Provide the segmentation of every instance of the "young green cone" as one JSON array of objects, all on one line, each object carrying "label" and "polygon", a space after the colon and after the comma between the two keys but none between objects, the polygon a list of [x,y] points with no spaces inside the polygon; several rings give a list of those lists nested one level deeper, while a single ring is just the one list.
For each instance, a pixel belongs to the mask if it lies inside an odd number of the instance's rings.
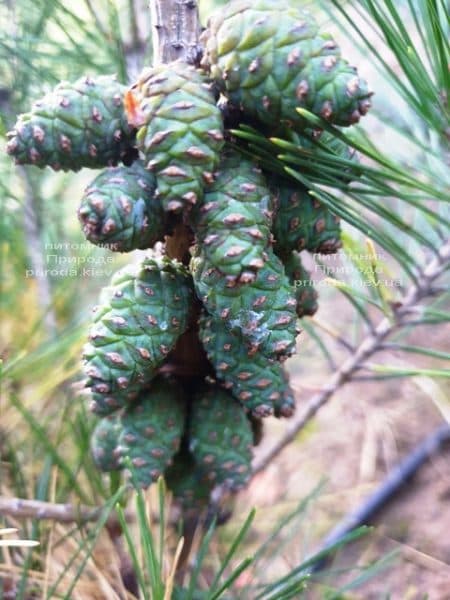
[{"label": "young green cone", "polygon": [[172,492],[176,500],[180,502],[185,512],[192,510],[198,511],[207,506],[214,483],[206,478],[193,456],[187,449],[181,448],[177,454],[173,457],[173,464],[166,469],[165,474],[165,479],[168,487]]},{"label": "young green cone", "polygon": [[172,462],[173,457],[179,448],[184,428],[185,416],[185,400],[182,388],[174,381],[159,378],[153,382],[151,388],[140,396],[133,404],[127,407],[121,418],[121,430],[118,447],[118,453],[121,457],[120,463],[126,470],[126,475],[140,487],[146,488],[159,477]]},{"label": "young green cone", "polygon": [[250,354],[242,340],[242,336],[234,335],[228,330],[224,324],[204,314],[199,321],[199,335],[208,357],[215,370],[216,378],[223,383],[225,388],[230,390],[233,396],[257,417],[264,417],[272,415],[288,417],[293,414],[295,407],[295,401],[285,373],[279,363],[270,361],[259,353]]},{"label": "young green cone", "polygon": [[205,186],[213,182],[213,173],[218,165],[220,152],[223,145],[223,125],[220,111],[215,104],[215,99],[204,75],[193,67],[180,62],[175,62],[168,65],[159,65],[145,70],[131,91],[133,101],[138,107],[136,117],[133,111],[128,111],[130,122],[141,126],[137,134],[137,145],[143,156],[146,167],[154,172],[157,178],[157,192],[166,211],[178,212],[191,209],[193,205],[202,200]]},{"label": "young green cone", "polygon": [[297,332],[296,300],[279,258],[269,248],[267,261],[258,272],[254,281],[240,285],[230,285],[218,270],[211,266],[201,253],[192,258],[191,269],[197,294],[208,312],[217,320],[221,321],[228,330],[239,335],[252,352],[258,352],[270,359],[282,360],[295,351],[295,341]]},{"label": "young green cone", "polygon": [[311,281],[309,272],[305,269],[298,253],[293,252],[283,261],[286,273],[293,287],[297,302],[297,306],[296,311],[299,318],[306,316],[313,316],[318,309],[318,301],[317,303],[318,294],[314,287],[313,282]]},{"label": "young green cone", "polygon": [[301,131],[307,124],[296,110],[300,106],[336,125],[347,126],[357,122],[370,108],[370,93],[364,80],[360,79],[355,68],[350,66],[341,57],[339,48],[329,34],[319,33],[318,26],[310,14],[294,6],[294,2],[266,0],[234,0],[217,9],[210,18],[203,39],[205,46],[203,66],[210,69],[212,76],[234,105],[242,108],[245,113],[270,125],[277,125],[283,120]]},{"label": "young green cone", "polygon": [[292,184],[284,180],[273,178],[271,183],[276,199],[276,211],[272,231],[275,239],[274,250],[279,255],[287,255],[295,250],[299,251],[305,249],[313,253],[326,254],[336,253],[341,246],[340,235],[340,219],[326,207],[308,193],[308,189],[300,184]]},{"label": "young green cone", "polygon": [[120,161],[129,162],[135,157],[134,140],[135,130],[129,126],[124,111],[124,95],[126,88],[117,82],[114,76],[101,76],[95,79],[84,77],[74,83],[62,82],[55,89],[33,105],[30,112],[21,115],[12,131],[8,133],[7,152],[15,158],[17,164],[30,164],[41,168],[49,166],[56,170],[68,170],[77,171],[83,167],[98,168],[115,165]]},{"label": "young green cone", "polygon": [[120,408],[135,398],[144,385],[154,377],[158,368],[175,345],[179,337],[187,328],[193,297],[190,278],[185,268],[177,261],[166,258],[147,258],[138,265],[132,265],[114,274],[110,286],[104,290],[101,299],[102,304],[97,307],[89,335],[89,342],[84,349],[84,370],[88,378],[86,385],[91,389],[93,400],[91,407],[96,414],[108,414]]},{"label": "young green cone", "polygon": [[271,196],[262,173],[253,163],[236,153],[228,153],[222,160],[216,180],[206,191],[203,204],[192,212],[192,224],[205,261],[224,275],[229,283],[237,282],[246,283],[254,280],[257,272],[268,258],[267,250],[271,241],[271,228],[273,210]]},{"label": "young green cone", "polygon": [[117,450],[119,438],[121,430],[121,423],[119,415],[110,415],[99,420],[92,434],[91,441],[91,451],[94,462],[98,469],[104,472],[116,471],[121,469],[120,462],[120,457]]},{"label": "young green cone", "polygon": [[203,388],[198,391],[192,401],[189,425],[189,444],[190,450],[206,480],[211,481],[216,485],[226,484],[230,489],[235,490],[242,488],[250,476],[253,434],[251,425],[246,415],[244,408],[234,400],[230,393],[215,384],[206,384]]},{"label": "young green cone", "polygon": [[95,178],[85,191],[78,212],[85,236],[93,244],[105,246],[114,251],[127,252],[137,249],[151,248],[158,241],[162,240],[166,231],[165,224],[165,215],[160,202],[155,196],[156,182],[155,176],[145,169],[141,161],[136,161],[129,167],[123,166],[107,169]]}]

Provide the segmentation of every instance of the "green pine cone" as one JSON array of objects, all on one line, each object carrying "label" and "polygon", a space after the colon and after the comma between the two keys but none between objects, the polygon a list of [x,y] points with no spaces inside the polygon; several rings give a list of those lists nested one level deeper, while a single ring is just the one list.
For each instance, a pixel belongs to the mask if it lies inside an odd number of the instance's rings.
[{"label": "green pine cone", "polygon": [[257,417],[264,417],[272,415],[288,417],[293,414],[295,407],[294,397],[288,383],[287,377],[280,364],[269,360],[264,356],[258,353],[250,353],[246,348],[240,336],[235,336],[220,322],[204,314],[199,321],[199,336],[209,359],[213,366],[218,380],[224,383],[224,387],[229,390],[235,398]]},{"label": "green pine cone", "polygon": [[[153,171],[157,178],[157,192],[166,211],[178,212],[191,209],[193,205],[202,200],[205,186],[213,182],[213,173],[217,167],[223,143],[223,125],[221,115],[206,79],[202,72],[179,61],[168,65],[161,65],[145,70],[132,90],[132,94],[139,106],[139,119],[144,123],[137,133],[137,143],[146,163],[146,167]],[[130,121],[134,122],[134,114],[129,114]]]},{"label": "green pine cone", "polygon": [[282,121],[288,122],[298,130],[304,129],[307,124],[297,111],[299,106],[337,125],[348,126],[357,122],[370,108],[370,93],[364,80],[360,79],[355,68],[350,66],[341,57],[339,48],[328,34],[320,33],[313,16],[284,0],[275,3],[271,0],[235,0],[218,9],[210,18],[207,29],[202,37],[205,47],[203,66],[209,68],[213,77],[235,106],[240,107],[249,115],[269,125],[277,125]]},{"label": "green pine cone", "polygon": [[295,250],[299,251],[305,249],[313,253],[326,254],[336,253],[341,246],[340,235],[340,219],[326,207],[308,193],[308,189],[300,184],[292,184],[284,180],[272,179],[271,183],[276,199],[276,213],[274,218],[272,231],[275,239],[274,250],[279,255],[287,255]]},{"label": "green pine cone", "polygon": [[91,441],[91,451],[94,462],[98,469],[104,472],[116,471],[121,469],[120,462],[120,457],[117,451],[119,436],[122,428],[120,418],[116,415],[112,415],[99,420],[92,434]]},{"label": "green pine cone", "polygon": [[267,250],[271,242],[271,228],[273,208],[271,196],[261,171],[252,163],[235,152],[225,156],[222,160],[216,180],[206,191],[203,204],[195,210],[192,216],[192,225],[205,260],[213,267],[217,268],[226,278],[229,283],[237,282],[246,283],[254,280],[257,272],[268,258]]},{"label": "green pine cone", "polygon": [[122,166],[108,169],[98,175],[86,189],[78,211],[78,216],[83,228],[86,238],[93,244],[105,246],[114,251],[127,252],[137,249],[148,249],[164,238],[165,230],[165,214],[159,200],[155,198],[156,178],[145,169],[141,161],[136,161],[129,167]]},{"label": "green pine cone", "polygon": [[88,379],[86,384],[92,391],[93,401],[91,405],[93,412],[103,415],[122,407],[135,398],[144,385],[154,377],[158,368],[175,345],[179,337],[187,329],[193,298],[191,282],[187,270],[177,261],[166,258],[147,258],[138,265],[131,265],[119,271],[113,276],[110,287],[104,289],[100,299],[102,303],[96,309],[89,336],[89,341],[84,350],[84,369]]},{"label": "green pine cone", "polygon": [[193,397],[189,425],[189,444],[190,450],[206,480],[218,485],[226,484],[230,489],[235,490],[244,487],[251,474],[251,467],[253,432],[244,408],[234,400],[230,393],[215,384],[206,385]]},{"label": "green pine cone", "polygon": [[240,336],[251,351],[260,353],[271,359],[283,360],[295,351],[295,341],[297,332],[296,300],[282,264],[270,248],[267,261],[258,272],[254,281],[243,285],[230,286],[227,281],[219,271],[210,265],[201,252],[191,260],[191,266],[196,292],[206,309],[215,319],[219,320],[232,332]]},{"label": "green pine cone", "polygon": [[101,76],[95,79],[84,77],[74,83],[62,82],[55,89],[33,104],[30,112],[20,115],[14,129],[8,135],[7,152],[15,158],[17,164],[31,164],[41,168],[49,166],[55,170],[78,171],[83,167],[98,168],[115,165],[120,161],[128,162],[134,158],[134,130],[128,124],[124,111],[123,99],[126,88],[116,81],[115,76]]},{"label": "green pine cone", "polygon": [[315,314],[318,309],[318,294],[315,289],[309,273],[304,267],[298,254],[294,252],[284,261],[285,272],[293,286],[295,295],[297,300],[297,316],[300,318],[306,316],[311,316]]},{"label": "green pine cone", "polygon": [[121,457],[120,464],[126,471],[128,478],[133,479],[133,474],[127,469],[127,460],[131,462],[134,479],[139,487],[146,488],[159,477],[172,462],[174,456],[179,448],[185,426],[185,410],[186,402],[182,388],[175,381],[159,378],[153,382],[150,390],[141,395],[135,402],[126,408],[121,419],[122,428],[119,439],[118,452]]},{"label": "green pine cone", "polygon": [[213,483],[205,478],[203,473],[199,468],[192,454],[187,450],[182,448],[173,458],[173,464],[169,466],[165,473],[165,479],[168,487],[172,492],[175,499],[181,503],[184,511],[194,510],[198,511],[207,506],[209,501]]}]

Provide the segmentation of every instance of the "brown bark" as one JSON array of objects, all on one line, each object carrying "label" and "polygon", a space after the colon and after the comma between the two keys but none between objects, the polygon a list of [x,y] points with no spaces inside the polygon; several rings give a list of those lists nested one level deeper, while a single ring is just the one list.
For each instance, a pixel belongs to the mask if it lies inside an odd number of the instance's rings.
[{"label": "brown bark", "polygon": [[177,60],[182,60],[190,64],[198,64],[201,54],[201,48],[198,41],[200,30],[198,10],[198,4],[196,0],[150,0],[150,6],[153,31],[153,64],[167,63]]}]

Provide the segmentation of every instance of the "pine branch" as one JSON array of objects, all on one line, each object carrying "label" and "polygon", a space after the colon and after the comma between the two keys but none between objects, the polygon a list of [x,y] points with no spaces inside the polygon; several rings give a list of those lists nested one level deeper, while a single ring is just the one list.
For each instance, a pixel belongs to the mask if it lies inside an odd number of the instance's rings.
[{"label": "pine branch", "polygon": [[[390,470],[387,475],[371,494],[361,501],[357,507],[349,512],[330,532],[321,543],[319,552],[331,548],[351,532],[359,527],[370,524],[374,518],[403,488],[431,457],[443,450],[450,440],[450,428],[448,423],[440,426],[414,447],[412,451]],[[332,555],[330,555],[312,564],[311,572],[316,572],[322,570],[327,566]]]}]

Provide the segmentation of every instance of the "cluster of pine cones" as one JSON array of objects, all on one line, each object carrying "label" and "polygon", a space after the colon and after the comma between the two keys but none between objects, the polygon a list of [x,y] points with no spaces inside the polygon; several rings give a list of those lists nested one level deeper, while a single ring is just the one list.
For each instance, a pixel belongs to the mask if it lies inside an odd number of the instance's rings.
[{"label": "cluster of pine cones", "polygon": [[[294,397],[281,364],[295,351],[298,317],[315,313],[318,300],[298,252],[333,253],[340,247],[339,220],[308,193],[308,189],[278,173],[266,172],[239,151],[239,143],[230,135],[228,119],[254,125],[265,137],[288,134],[297,145],[313,151],[318,131],[311,131],[297,110],[299,106],[338,126],[352,126],[370,107],[370,91],[341,55],[331,36],[319,32],[313,17],[283,0],[234,0],[211,16],[202,38],[204,53],[200,69],[180,62],[146,68],[130,89],[108,76],[63,83],[21,116],[9,136],[8,151],[18,163],[76,171],[83,167],[105,168],[86,189],[78,213],[87,240],[119,252],[151,248],[182,224],[192,233],[191,257],[184,263],[156,253],[116,273],[100,298],[83,355],[92,411],[100,417],[92,438],[93,459],[102,471],[124,470],[143,488],[162,475],[186,508],[206,503],[214,486],[222,483],[235,489],[245,485],[251,470],[251,447],[258,435],[260,419],[270,415],[290,417],[294,410]],[[184,379],[169,367],[178,344],[188,332],[202,342],[208,371]],[[322,133],[323,144],[330,140]]]}]

